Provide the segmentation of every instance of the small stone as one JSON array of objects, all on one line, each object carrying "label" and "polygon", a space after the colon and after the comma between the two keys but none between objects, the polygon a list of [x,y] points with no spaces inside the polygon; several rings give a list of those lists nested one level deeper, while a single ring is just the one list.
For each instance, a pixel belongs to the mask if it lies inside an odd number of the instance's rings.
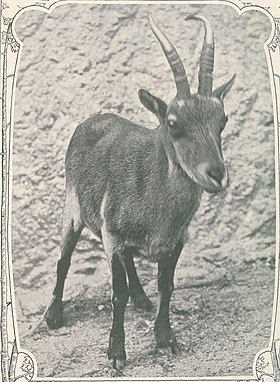
[{"label": "small stone", "polygon": [[92,69],[92,64],[91,60],[88,59],[83,68],[83,72],[87,72],[90,71],[91,67]]}]

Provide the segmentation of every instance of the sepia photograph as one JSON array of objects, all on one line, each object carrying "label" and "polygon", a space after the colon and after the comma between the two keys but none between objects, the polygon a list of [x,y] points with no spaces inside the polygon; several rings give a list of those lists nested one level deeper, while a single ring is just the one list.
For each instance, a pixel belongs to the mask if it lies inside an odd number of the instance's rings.
[{"label": "sepia photograph", "polygon": [[[254,363],[259,351],[270,348],[276,286],[277,224],[276,130],[274,125],[273,92],[267,49],[272,33],[272,22],[264,10],[255,8],[242,12],[228,2],[163,2],[75,3],[58,2],[48,11],[29,6],[19,14],[13,27],[20,50],[14,86],[14,107],[10,154],[11,158],[11,232],[10,236],[12,280],[11,295],[18,348],[26,349],[36,366],[36,379],[83,378],[121,378],[142,379],[222,377],[255,378]],[[32,381],[27,358],[22,361],[20,381]],[[267,367],[265,357],[256,363],[259,371]]]}]

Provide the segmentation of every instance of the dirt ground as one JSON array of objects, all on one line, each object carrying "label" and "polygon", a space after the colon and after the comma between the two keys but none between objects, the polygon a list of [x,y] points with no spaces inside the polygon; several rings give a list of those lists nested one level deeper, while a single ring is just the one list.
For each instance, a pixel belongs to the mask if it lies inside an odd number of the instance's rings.
[{"label": "dirt ground", "polygon": [[[169,351],[156,351],[153,330],[155,308],[152,313],[136,312],[131,304],[127,307],[125,320],[127,361],[125,369],[121,372],[114,371],[107,362],[106,355],[108,336],[111,324],[111,308],[109,287],[91,295],[83,293],[71,300],[66,300],[64,306],[66,320],[65,327],[51,332],[44,323],[36,333],[22,341],[25,348],[33,352],[39,365],[38,375],[53,377],[123,377],[182,377],[252,375],[254,357],[261,348],[267,346],[270,331],[271,303],[267,298],[273,294],[272,280],[274,271],[272,265],[261,261],[257,264],[254,262],[242,267],[226,264],[227,272],[215,279],[197,278],[188,284],[178,284],[174,293],[171,311],[172,326],[180,344],[180,352],[175,356]],[[156,292],[148,293],[156,307]],[[145,289],[151,291],[149,283]],[[27,315],[25,319],[30,319],[32,315]]]},{"label": "dirt ground", "polygon": [[[250,11],[239,16],[232,7],[218,5],[114,5],[73,4],[56,7],[50,14],[35,10],[23,13],[16,25],[16,32],[23,45],[17,78],[13,158],[13,204],[12,223],[13,267],[18,325],[21,346],[31,352],[37,361],[39,377],[182,377],[252,375],[253,360],[258,352],[269,344],[274,286],[275,226],[274,139],[271,93],[267,65],[263,45],[270,35],[270,22],[262,12]],[[64,157],[68,142],[77,124],[95,113],[109,111],[150,127],[156,127],[155,118],[143,108],[137,98],[137,91],[141,86],[167,101],[174,96],[173,78],[165,59],[148,26],[148,11],[152,11],[155,18],[175,45],[185,64],[193,92],[197,85],[197,69],[203,36],[202,26],[197,22],[183,21],[186,14],[198,12],[208,16],[214,26],[216,39],[215,86],[219,86],[236,73],[236,83],[225,103],[229,122],[223,134],[223,148],[230,175],[230,184],[227,190],[217,195],[204,194],[201,205],[189,229],[189,242],[182,254],[177,267],[171,311],[172,326],[182,346],[177,357],[165,352],[156,352],[153,331],[155,312],[135,312],[131,304],[127,307],[125,323],[128,364],[121,374],[108,367],[106,359],[106,350],[111,322],[110,276],[102,246],[88,231],[84,232],[74,253],[64,295],[65,327],[51,332],[44,321],[33,335],[26,335],[39,318],[52,295],[55,279],[55,265],[59,255],[60,223],[64,197]],[[156,266],[143,259],[137,259],[137,268],[146,291],[156,307]]]}]

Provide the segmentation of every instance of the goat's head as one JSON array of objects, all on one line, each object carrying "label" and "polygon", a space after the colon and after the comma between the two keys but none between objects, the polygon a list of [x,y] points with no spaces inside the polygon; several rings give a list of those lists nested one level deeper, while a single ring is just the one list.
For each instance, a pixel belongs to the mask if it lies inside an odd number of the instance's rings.
[{"label": "goat's head", "polygon": [[215,193],[225,189],[228,184],[228,173],[224,161],[221,149],[221,133],[226,124],[227,120],[224,110],[223,102],[224,98],[231,88],[235,78],[235,74],[229,82],[212,91],[214,59],[214,34],[210,23],[204,16],[194,15],[189,16],[185,19],[199,19],[204,23],[205,35],[200,61],[198,94],[191,95],[188,79],[182,62],[175,48],[158,27],[150,14],[149,18],[151,27],[160,44],[173,72],[177,91],[175,98],[168,104],[143,89],[139,90],[139,99],[145,107],[156,115],[160,123],[160,128],[164,133],[165,138],[172,150],[175,160],[187,174],[190,178],[203,187],[206,191]]}]

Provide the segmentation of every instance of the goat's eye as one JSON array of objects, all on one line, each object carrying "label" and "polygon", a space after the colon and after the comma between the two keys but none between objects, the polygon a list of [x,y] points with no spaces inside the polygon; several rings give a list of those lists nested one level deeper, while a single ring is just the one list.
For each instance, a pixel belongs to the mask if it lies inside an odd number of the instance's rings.
[{"label": "goat's eye", "polygon": [[173,128],[176,127],[176,122],[173,120],[168,120],[168,123],[169,127]]},{"label": "goat's eye", "polygon": [[176,122],[172,121],[171,123],[169,122],[168,121],[168,125],[171,136],[177,139],[181,138],[184,134],[184,132],[182,128],[180,128]]}]

